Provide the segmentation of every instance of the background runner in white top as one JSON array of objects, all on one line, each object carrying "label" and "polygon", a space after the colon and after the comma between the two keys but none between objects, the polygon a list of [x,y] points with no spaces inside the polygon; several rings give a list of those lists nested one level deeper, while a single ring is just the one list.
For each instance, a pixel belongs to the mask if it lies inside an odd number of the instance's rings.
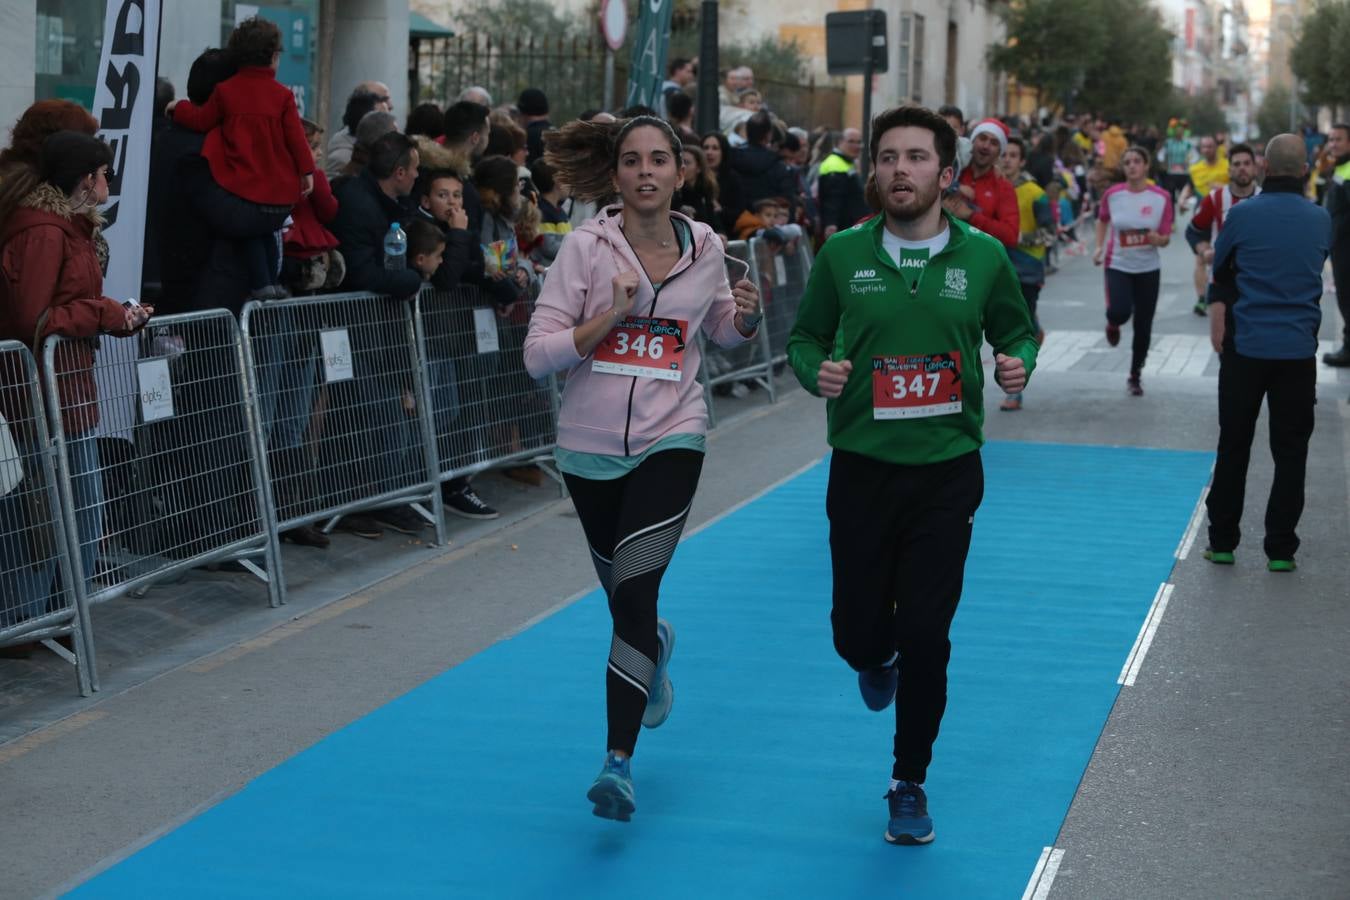
[{"label": "background runner in white top", "polygon": [[1154,185],[1147,185],[1142,191],[1132,192],[1125,182],[1110,187],[1105,193],[1099,206],[1099,220],[1111,225],[1111,238],[1107,246],[1105,262],[1106,267],[1133,274],[1161,269],[1161,257],[1157,248],[1147,242],[1146,233],[1152,229],[1165,236],[1172,233],[1173,211],[1171,199],[1166,191]]}]

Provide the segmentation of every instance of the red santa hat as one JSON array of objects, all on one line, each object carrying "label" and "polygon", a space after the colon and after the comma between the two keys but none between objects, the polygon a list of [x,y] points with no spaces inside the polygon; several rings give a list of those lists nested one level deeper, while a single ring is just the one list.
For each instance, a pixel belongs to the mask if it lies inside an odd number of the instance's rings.
[{"label": "red santa hat", "polygon": [[994,118],[985,118],[975,125],[970,134],[972,141],[981,134],[990,134],[997,139],[1002,149],[1006,149],[1008,139],[1010,135],[1010,129],[1002,122]]}]

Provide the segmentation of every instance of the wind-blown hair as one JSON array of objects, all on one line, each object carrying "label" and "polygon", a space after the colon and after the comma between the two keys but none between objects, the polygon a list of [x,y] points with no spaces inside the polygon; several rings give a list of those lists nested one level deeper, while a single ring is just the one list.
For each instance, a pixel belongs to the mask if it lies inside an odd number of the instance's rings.
[{"label": "wind-blown hair", "polygon": [[677,165],[681,167],[683,145],[671,125],[663,119],[645,115],[610,123],[587,121],[571,121],[559,129],[544,134],[545,160],[554,170],[555,176],[570,188],[574,197],[584,202],[602,202],[614,195],[612,176],[617,170],[619,152],[629,133],[640,127],[655,127],[665,135]]}]

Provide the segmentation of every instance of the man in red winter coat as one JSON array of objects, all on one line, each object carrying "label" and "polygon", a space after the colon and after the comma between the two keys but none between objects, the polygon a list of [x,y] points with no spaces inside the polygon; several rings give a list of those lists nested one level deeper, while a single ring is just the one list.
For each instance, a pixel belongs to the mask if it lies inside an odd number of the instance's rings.
[{"label": "man in red winter coat", "polygon": [[1016,193],[1012,184],[999,171],[999,162],[1009,136],[1008,127],[996,119],[988,118],[978,123],[971,131],[972,151],[970,164],[959,175],[960,192],[949,195],[944,201],[944,207],[953,215],[997,239],[1008,249],[1017,249],[1020,236],[1020,219]]}]

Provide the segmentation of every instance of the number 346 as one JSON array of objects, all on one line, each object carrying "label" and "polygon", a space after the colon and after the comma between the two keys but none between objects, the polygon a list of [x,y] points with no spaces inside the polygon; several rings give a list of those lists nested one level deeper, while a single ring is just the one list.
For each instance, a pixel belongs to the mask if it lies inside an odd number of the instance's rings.
[{"label": "number 346", "polygon": [[640,358],[645,357],[655,360],[661,358],[664,352],[664,336],[660,335],[649,338],[641,333],[630,341],[628,333],[621,331],[617,334],[617,345],[614,351],[616,355],[625,355],[631,352]]}]

